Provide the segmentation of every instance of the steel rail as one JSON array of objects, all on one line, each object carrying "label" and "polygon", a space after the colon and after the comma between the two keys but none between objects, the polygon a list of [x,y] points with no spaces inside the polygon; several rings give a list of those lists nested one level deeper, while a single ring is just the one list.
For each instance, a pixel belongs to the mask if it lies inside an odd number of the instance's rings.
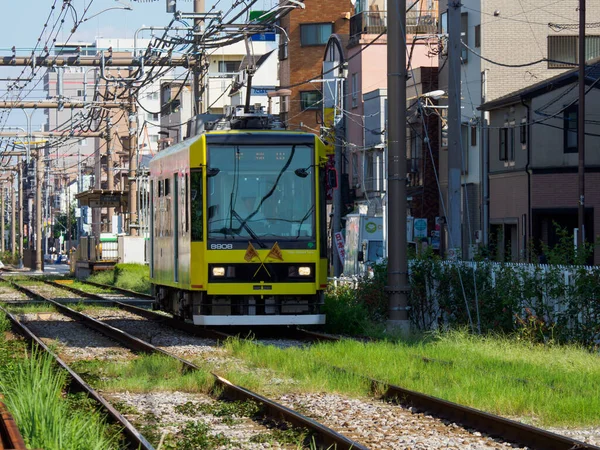
[{"label": "steel rail", "polygon": [[[0,450],[27,450],[27,447],[13,417],[4,403],[0,401]],[[3,398],[0,394],[0,400]]]},{"label": "steel rail", "polygon": [[[54,287],[59,287],[91,299],[99,300],[105,302],[110,302],[118,308],[157,322],[164,323],[173,328],[178,329],[198,337],[213,339],[220,341],[224,341],[231,336],[225,333],[210,329],[204,328],[169,317],[149,310],[125,303],[109,297],[105,297],[101,294],[89,293],[72,286],[66,285],[48,280],[42,280],[46,283]],[[139,295],[139,293],[118,288],[113,290]],[[112,286],[86,282],[97,287],[112,288]]]},{"label": "steel rail", "polygon": [[103,410],[108,414],[111,419],[123,427],[123,431],[128,441],[129,447],[133,449],[154,450],[154,448],[130,422],[123,416],[106,400],[88,384],[57,355],[25,325],[18,320],[15,316],[0,306],[0,308],[13,325],[13,329],[27,339],[28,341],[42,349],[52,357],[62,369],[66,370],[70,377],[71,385],[73,388],[86,392],[89,397],[93,399],[102,406]]},{"label": "steel rail", "polygon": [[[490,436],[499,438],[535,449],[546,450],[600,450],[600,447],[557,434],[496,415],[407,389],[352,372],[342,368],[333,367],[334,370],[357,376],[370,382],[373,393],[383,393],[382,398],[394,401],[405,406],[410,406],[420,411],[429,413],[437,417],[455,422],[466,428],[474,429]],[[299,335],[305,334],[307,339],[311,340],[334,341],[341,340],[341,338],[298,328]]]},{"label": "steel rail", "polygon": [[[575,449],[600,450],[600,447],[557,434],[496,415],[407,389],[395,385],[359,375],[370,381],[374,392],[384,391],[383,398],[396,401],[405,406],[411,406],[418,410],[431,413],[438,417],[455,422],[466,428],[472,428],[489,435],[537,449],[544,450],[571,450]],[[334,336],[301,329],[296,331],[311,340],[336,341],[341,339]],[[198,327],[173,319],[164,322],[187,332],[196,333]],[[161,316],[155,313],[128,305],[124,305],[132,312],[150,317]],[[224,333],[216,332],[221,334],[221,340],[231,336]],[[348,373],[345,369],[335,368]],[[208,329],[204,331],[215,332]]]},{"label": "steel rail", "polygon": [[[252,400],[262,405],[270,415],[284,420],[290,423],[307,428],[317,435],[319,442],[327,447],[332,446],[338,450],[368,450],[366,447],[303,415],[293,410],[241,387],[237,386],[220,376],[211,372],[217,384],[232,398]],[[156,347],[122,330],[116,328],[78,312],[42,295],[33,292],[22,286],[21,287],[54,305],[59,311],[75,320],[85,323],[89,327],[122,344],[134,350],[149,353],[158,353],[178,360],[185,371],[197,371],[202,370],[191,362]]]}]

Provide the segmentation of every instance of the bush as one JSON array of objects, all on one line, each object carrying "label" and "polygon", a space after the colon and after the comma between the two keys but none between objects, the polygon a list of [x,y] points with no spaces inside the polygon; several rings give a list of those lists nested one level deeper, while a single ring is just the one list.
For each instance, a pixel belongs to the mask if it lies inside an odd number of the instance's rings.
[{"label": "bush", "polygon": [[368,310],[361,302],[357,301],[355,290],[347,286],[343,286],[331,290],[326,294],[325,299],[324,312],[326,316],[326,324],[325,328],[327,332],[339,334],[361,335],[364,334],[368,327]]}]

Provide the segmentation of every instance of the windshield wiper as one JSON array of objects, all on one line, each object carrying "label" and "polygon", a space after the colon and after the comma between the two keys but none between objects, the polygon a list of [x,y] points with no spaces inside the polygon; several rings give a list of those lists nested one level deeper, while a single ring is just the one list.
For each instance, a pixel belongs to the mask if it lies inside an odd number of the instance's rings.
[{"label": "windshield wiper", "polygon": [[236,218],[240,223],[240,227],[235,230],[238,234],[242,227],[247,231],[254,240],[258,243],[261,248],[266,248],[266,245],[262,242],[258,236],[247,223],[247,218],[245,221],[232,207],[231,212],[232,216]]},{"label": "windshield wiper", "polygon": [[297,236],[296,235],[296,240],[299,239],[301,230],[301,227],[304,221],[310,216],[313,211],[315,207],[314,203],[308,210],[304,216],[299,222]]}]

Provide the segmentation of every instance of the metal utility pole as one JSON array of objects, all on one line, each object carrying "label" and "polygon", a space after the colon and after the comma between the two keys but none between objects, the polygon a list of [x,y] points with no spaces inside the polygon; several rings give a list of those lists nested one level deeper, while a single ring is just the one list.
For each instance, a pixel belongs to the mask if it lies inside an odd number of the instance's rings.
[{"label": "metal utility pole", "polygon": [[[342,264],[336,246],[335,232],[341,232],[341,228],[342,204],[342,188],[341,184],[342,164],[342,157],[344,125],[344,112],[341,117],[334,127],[335,131],[335,144],[334,157],[336,173],[338,177],[338,184],[337,188],[333,190],[333,218],[332,229],[334,233],[332,239],[333,255],[332,253],[334,276],[339,277],[343,270]],[[341,104],[343,97],[343,89],[340,89],[340,99],[338,100]],[[336,84],[338,83],[343,84],[342,80],[336,80]]]},{"label": "metal utility pole", "polygon": [[137,160],[138,146],[137,123],[137,107],[134,96],[130,96],[129,123],[129,196],[128,196],[130,216],[129,224],[130,236],[138,236],[137,203]]},{"label": "metal utility pole", "polygon": [[44,153],[43,149],[38,147],[36,150],[36,183],[35,206],[35,233],[36,235],[35,250],[36,259],[35,264],[35,272],[42,272],[43,268],[42,264],[43,260],[42,237],[42,188],[44,173]]},{"label": "metal utility pole", "polygon": [[388,122],[389,126],[388,141],[388,178],[387,183],[388,213],[387,221],[388,231],[388,282],[386,287],[389,297],[389,311],[388,328],[397,328],[408,334],[410,324],[408,317],[408,294],[410,290],[408,279],[406,220],[407,201],[406,196],[406,84],[407,77],[406,64],[406,0],[388,0],[388,47],[387,51],[388,89]]},{"label": "metal utility pole", "polygon": [[15,225],[16,221],[15,200],[14,174],[14,172],[11,176],[10,186],[11,190],[11,234],[11,245],[10,249],[14,258],[16,248],[15,245],[16,241],[15,236],[15,229],[16,229]]},{"label": "metal utility pole", "polygon": [[460,259],[462,255],[461,190],[462,152],[460,141],[461,126],[460,117],[461,79],[461,6],[460,0],[448,0],[448,7],[448,69],[449,74],[448,89],[448,213],[447,221],[449,240],[449,257]]},{"label": "metal utility pole", "polygon": [[577,243],[578,249],[583,250],[583,246],[585,241],[585,62],[586,64],[585,41],[586,0],[579,0],[579,46],[578,50],[579,66],[579,90],[578,97],[579,97],[577,122],[578,128],[578,177],[579,193],[578,216],[578,229]]},{"label": "metal utility pole", "polygon": [[[194,104],[194,114],[200,114],[203,112],[202,97],[202,88],[203,78],[201,73],[202,71],[202,57],[197,57],[193,70],[193,82]],[[195,30],[196,32],[194,48],[194,53],[198,55],[200,40],[201,40],[200,29],[203,23],[203,19],[194,19]],[[205,0],[194,0],[194,13],[196,14],[205,12]]]}]

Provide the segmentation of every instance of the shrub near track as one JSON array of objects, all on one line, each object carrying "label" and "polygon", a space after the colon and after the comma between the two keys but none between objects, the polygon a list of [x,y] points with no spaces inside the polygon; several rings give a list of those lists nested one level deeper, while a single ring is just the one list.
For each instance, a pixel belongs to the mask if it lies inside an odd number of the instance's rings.
[{"label": "shrub near track", "polygon": [[67,381],[65,372],[58,370],[49,356],[35,352],[29,355],[24,341],[5,338],[10,325],[4,314],[0,313],[0,357],[2,361],[0,368],[0,392],[4,397],[4,402],[15,419],[28,448],[42,448],[46,450],[102,450],[119,448],[120,431],[109,426],[86,397],[68,394],[65,398],[64,391]]}]

